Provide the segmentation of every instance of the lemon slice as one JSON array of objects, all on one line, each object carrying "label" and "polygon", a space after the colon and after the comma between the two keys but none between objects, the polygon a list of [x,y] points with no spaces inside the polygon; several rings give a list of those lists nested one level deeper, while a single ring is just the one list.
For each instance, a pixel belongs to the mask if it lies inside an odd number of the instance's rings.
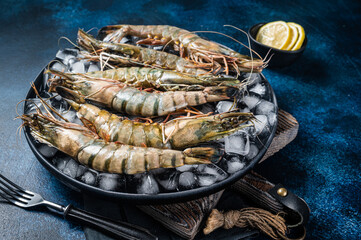
[{"label": "lemon slice", "polygon": [[291,50],[295,44],[298,40],[299,37],[298,28],[292,24],[287,23],[289,26],[291,30],[291,40],[289,44],[290,45],[285,46],[284,50]]},{"label": "lemon slice", "polygon": [[293,26],[297,28],[298,32],[298,39],[297,41],[291,49],[292,51],[300,49],[304,41],[305,37],[305,32],[302,26],[298,24],[291,22],[288,23],[289,26]]},{"label": "lemon slice", "polygon": [[284,49],[285,46],[288,46],[292,39],[291,40],[290,34],[291,36],[291,31],[289,26],[286,22],[282,21],[274,21],[276,22],[271,22],[266,24],[260,28],[255,39],[259,42],[266,45],[276,48],[280,49]]}]

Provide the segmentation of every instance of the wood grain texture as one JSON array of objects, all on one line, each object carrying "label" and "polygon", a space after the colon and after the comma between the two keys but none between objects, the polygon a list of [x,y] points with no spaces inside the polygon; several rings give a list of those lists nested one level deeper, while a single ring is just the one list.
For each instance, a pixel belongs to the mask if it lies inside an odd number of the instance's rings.
[{"label": "wood grain texture", "polygon": [[[193,239],[200,229],[204,219],[217,204],[224,191],[222,191],[215,194],[188,202],[163,205],[150,205],[138,206],[139,209],[148,214],[167,228],[182,237],[188,239]],[[295,138],[298,131],[299,125],[296,119],[290,114],[280,109],[278,113],[278,123],[275,136],[270,146],[265,155],[261,160],[260,163],[283,148]]]},{"label": "wood grain texture", "polygon": [[294,140],[298,132],[299,126],[299,125],[296,119],[290,114],[281,109],[278,112],[278,123],[276,131],[276,133],[273,140],[263,158],[261,159],[259,163],[263,162],[264,160],[273,155],[277,152],[279,151],[292,141]]},{"label": "wood grain texture", "polygon": [[223,193],[223,189],[222,191],[216,193],[209,196],[198,199],[191,201],[180,203],[175,204],[143,206],[138,206],[138,208],[151,216],[155,219],[160,222],[167,228],[184,238],[193,239],[198,232],[203,220],[211,211],[215,207]]}]

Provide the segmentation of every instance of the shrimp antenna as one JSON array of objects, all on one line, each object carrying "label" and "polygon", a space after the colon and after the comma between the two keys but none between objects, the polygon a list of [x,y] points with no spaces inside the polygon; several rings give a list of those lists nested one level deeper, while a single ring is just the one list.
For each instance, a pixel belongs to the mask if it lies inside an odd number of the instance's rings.
[{"label": "shrimp antenna", "polygon": [[265,61],[265,60],[269,52],[267,54],[265,57],[265,58],[262,58],[257,52],[252,49],[250,43],[250,39],[249,34],[248,34],[243,30],[239,28],[232,25],[224,25],[224,27],[230,27],[240,31],[240,32],[244,33],[247,37],[249,47],[250,51],[250,56],[252,60],[251,65],[252,63],[251,73],[248,80],[249,82],[252,73],[253,71],[253,57],[252,52],[253,52],[264,62],[263,67],[264,69],[267,65],[269,63]]},{"label": "shrimp antenna", "polygon": [[162,52],[164,52],[166,47],[172,42],[174,42],[174,41],[172,38],[171,40],[167,42],[164,46],[162,50]]},{"label": "shrimp antenna", "polygon": [[94,27],[85,32],[88,33],[95,29],[99,29],[96,27]]},{"label": "shrimp antenna", "polygon": [[67,40],[72,46],[73,44],[73,46],[78,48],[80,46],[78,46],[74,43],[68,38],[64,36],[63,36],[59,38],[58,43],[59,48],[60,46],[60,40],[63,39]]},{"label": "shrimp antenna", "polygon": [[255,52],[255,53],[259,58],[263,60],[261,56],[257,53],[253,50],[252,49],[250,46],[250,39],[248,34],[243,30],[232,25],[224,25],[224,27],[230,27],[240,31],[240,32],[244,33],[247,37],[248,43],[248,47],[247,47],[250,51],[250,55],[253,61],[252,51],[253,52]]},{"label": "shrimp antenna", "polygon": [[15,118],[16,120],[19,116],[20,118],[21,116],[18,112],[18,108],[19,104],[23,103],[21,102],[29,101],[33,101],[31,100],[26,99],[19,101],[16,105],[16,109],[15,110],[18,117]]},{"label": "shrimp antenna", "polygon": [[[253,52],[261,59],[263,58],[259,55],[259,54],[249,47],[243,43],[232,37],[226,34],[214,31],[192,31],[195,33],[213,33],[221,35],[227,37],[240,44],[246,48]],[[251,72],[252,74],[253,72],[254,66],[252,54],[251,53],[251,58],[252,60],[251,65],[252,63]],[[246,85],[247,83],[249,81],[246,81]],[[238,68],[239,67],[235,68],[238,69]],[[238,70],[237,71],[238,73]]]},{"label": "shrimp antenna", "polygon": [[261,59],[263,58],[259,55],[259,54],[249,47],[243,43],[236,39],[226,34],[214,31],[191,31],[194,33],[212,33],[221,35],[227,37],[240,44],[248,49],[249,49],[253,52]]},{"label": "shrimp antenna", "polygon": [[55,60],[50,61],[47,66],[46,69],[48,72],[50,70],[50,66],[53,62],[57,62],[64,66],[65,67],[66,67],[64,63],[57,59],[53,59]]},{"label": "shrimp antenna", "polygon": [[48,114],[54,119],[55,119],[54,115],[48,110],[48,108],[50,109],[57,115],[66,122],[70,122],[60,114],[51,106],[47,103],[43,99],[39,94],[34,84],[35,83],[31,83],[32,88],[33,88],[36,95],[41,101],[44,106],[45,109]]},{"label": "shrimp antenna", "polygon": [[[250,39],[248,34],[243,30],[232,25],[224,25],[224,27],[230,27],[240,31],[240,32],[244,33],[247,37],[248,44],[248,48],[250,51],[250,56],[252,61],[251,62],[252,66],[251,69],[251,73],[248,79],[247,84],[250,79],[251,75],[253,72],[254,67],[252,49],[250,45]],[[265,60],[261,58],[259,54],[254,51],[260,59],[262,59],[263,62]]]}]

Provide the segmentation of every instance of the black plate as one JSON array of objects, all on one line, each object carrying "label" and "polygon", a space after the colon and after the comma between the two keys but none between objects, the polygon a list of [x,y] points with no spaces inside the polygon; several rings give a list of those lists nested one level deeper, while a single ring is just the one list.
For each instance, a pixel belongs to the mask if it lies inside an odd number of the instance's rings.
[{"label": "black plate", "polygon": [[[155,195],[151,195],[131,193],[110,191],[104,190],[94,186],[88,185],[76,179],[71,178],[60,171],[53,165],[51,159],[44,157],[37,148],[39,145],[30,134],[30,127],[25,127],[25,135],[31,149],[41,164],[60,181],[67,186],[77,191],[103,198],[121,201],[123,200],[138,204],[153,204],[177,202],[191,200],[206,196],[224,189],[238,180],[250,170],[258,163],[265,153],[271,143],[276,131],[277,125],[277,119],[276,122],[269,131],[270,133],[264,147],[260,149],[258,154],[241,170],[235,173],[224,180],[208,186],[184,191],[167,193],[159,193]],[[269,92],[269,98],[268,101],[274,102],[276,109],[276,114],[278,108],[276,98],[272,88],[262,73],[261,76],[266,84],[267,89]],[[44,80],[43,79],[43,69],[37,77],[34,82],[36,89],[43,89]],[[27,98],[35,98],[35,92],[31,87],[26,97]]]}]

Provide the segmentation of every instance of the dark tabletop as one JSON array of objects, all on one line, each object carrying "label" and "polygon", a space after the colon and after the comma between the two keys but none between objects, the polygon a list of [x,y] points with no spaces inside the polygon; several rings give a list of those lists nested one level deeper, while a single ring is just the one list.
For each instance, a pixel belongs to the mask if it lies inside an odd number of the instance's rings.
[{"label": "dark tabletop", "polygon": [[[174,1],[170,0],[126,1],[77,1],[65,2],[50,1],[1,0],[0,5],[0,113],[0,172],[23,186],[39,193],[50,200],[64,204],[69,203],[82,207],[82,196],[64,186],[42,167],[30,150],[24,138],[16,134],[21,121],[14,121],[16,104],[24,99],[32,81],[40,71],[55,55],[59,48],[71,46],[65,41],[57,41],[63,35],[74,41],[79,27],[88,30],[94,27],[99,28],[105,25],[121,23],[132,24],[162,24],[173,25],[190,30],[208,30],[224,32],[246,43],[246,36],[222,25],[229,24],[246,30],[255,23],[279,20],[291,21],[301,24],[305,29],[308,39],[308,46],[302,57],[292,66],[282,69],[265,69],[264,74],[274,88],[280,107],[294,115],[300,124],[299,133],[295,141],[261,165],[257,167],[258,171],[275,183],[281,182],[298,195],[305,199],[312,211],[307,230],[309,239],[361,239],[361,217],[360,211],[361,193],[360,178],[361,86],[361,30],[361,3],[357,1],[316,1],[312,0],[294,1],[212,1],[200,0]],[[6,204],[0,204],[0,239],[86,239],[82,229],[48,213],[26,211]],[[239,51],[246,52],[240,45],[224,37],[208,34],[203,35]]]}]

